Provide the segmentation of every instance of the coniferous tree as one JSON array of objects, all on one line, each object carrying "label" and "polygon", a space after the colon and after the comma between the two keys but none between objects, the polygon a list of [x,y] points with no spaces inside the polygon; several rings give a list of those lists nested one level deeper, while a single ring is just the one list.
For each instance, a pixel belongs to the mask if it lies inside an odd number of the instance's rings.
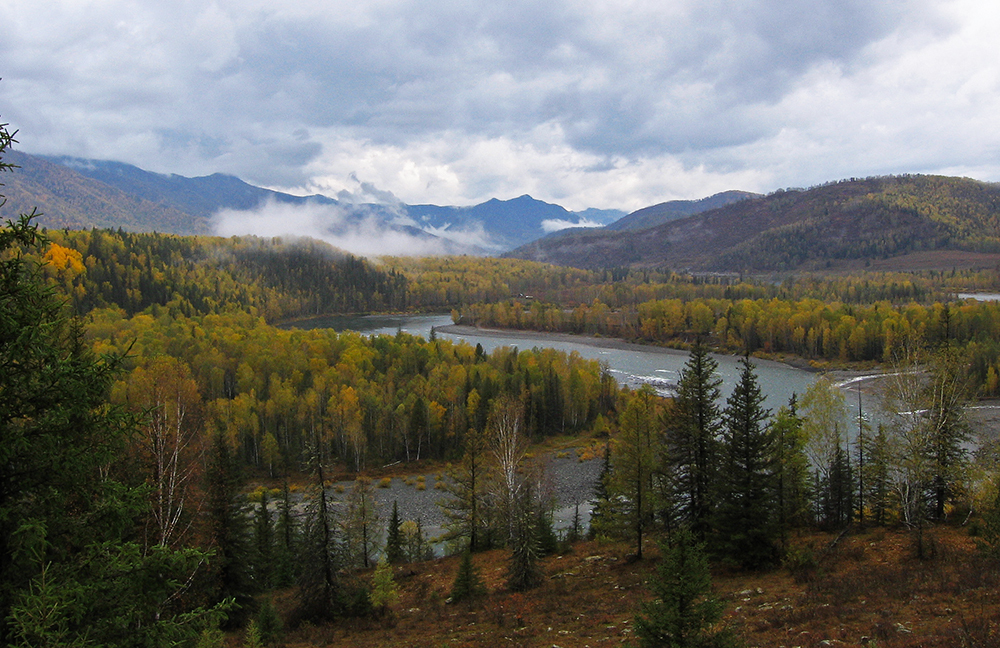
[{"label": "coniferous tree", "polygon": [[510,519],[511,537],[509,541],[511,552],[508,567],[506,584],[511,591],[519,592],[534,588],[542,583],[543,575],[539,562],[541,553],[538,541],[537,519],[532,503],[533,495],[531,487],[527,485],[523,488],[518,490],[509,513]]},{"label": "coniferous tree", "polygon": [[611,532],[615,517],[614,504],[609,495],[608,485],[611,479],[612,465],[611,455],[612,449],[611,442],[605,444],[601,471],[594,485],[594,505],[591,513],[588,537],[592,539],[601,534],[607,534]]},{"label": "coniferous tree", "polygon": [[215,550],[215,597],[218,601],[233,599],[238,606],[236,612],[230,615],[229,624],[239,624],[255,609],[252,595],[255,591],[251,569],[253,558],[250,525],[245,497],[242,492],[243,482],[238,462],[225,438],[219,433],[214,435],[211,457],[206,471],[209,527],[211,542]]},{"label": "coniferous tree", "polygon": [[373,554],[379,543],[377,502],[371,487],[371,480],[366,477],[358,477],[355,481],[348,498],[347,509],[343,522],[345,549],[351,557],[348,565],[367,569],[371,566]]},{"label": "coniferous tree", "polygon": [[853,500],[854,486],[853,474],[847,451],[842,447],[837,447],[825,475],[821,474],[818,483],[818,501],[821,526],[830,529],[834,529],[844,527],[852,521],[854,512]]},{"label": "coniferous tree", "polygon": [[721,432],[721,417],[719,406],[721,378],[716,375],[718,364],[712,357],[700,338],[693,347],[679,379],[677,395],[664,415],[667,438],[664,471],[670,478],[673,488],[674,507],[681,522],[686,523],[697,537],[703,539],[707,536],[715,503],[714,498],[718,472],[721,462],[720,438]]},{"label": "coniferous tree", "polygon": [[952,347],[940,350],[932,359],[930,377],[924,391],[927,404],[929,433],[929,449],[931,482],[929,486],[932,517],[938,520],[944,520],[946,506],[961,490],[967,462],[966,447],[971,437],[971,431],[965,416],[965,406],[970,397],[969,359]]},{"label": "coniferous tree", "polygon": [[422,522],[419,518],[416,521],[408,520],[402,523],[400,527],[403,540],[404,554],[404,561],[409,562],[419,562],[432,559],[434,555],[433,550],[429,542],[425,539],[422,526]]},{"label": "coniferous tree", "polygon": [[874,435],[866,446],[865,470],[866,500],[870,509],[872,518],[875,524],[883,527],[888,521],[888,513],[890,508],[892,487],[890,470],[891,462],[891,453],[888,436],[884,425],[879,424]]},{"label": "coniferous tree", "polygon": [[398,511],[398,502],[394,499],[392,512],[387,530],[385,555],[387,560],[390,564],[396,564],[402,562],[404,555],[404,551],[403,540],[400,528],[401,522]]},{"label": "coniferous tree", "polygon": [[763,407],[764,399],[752,363],[745,356],[741,361],[742,368],[739,380],[727,402],[724,413],[725,429],[723,442],[724,470],[716,519],[715,546],[720,555],[734,557],[743,568],[759,568],[773,563],[777,558],[778,527],[775,512],[775,445],[771,429],[766,422],[770,412]]},{"label": "coniferous tree", "polygon": [[369,597],[372,608],[379,614],[388,614],[399,599],[399,591],[393,576],[393,569],[389,562],[384,557],[378,561],[372,580],[372,586]]},{"label": "coniferous tree", "polygon": [[299,563],[302,569],[299,579],[298,606],[293,614],[295,621],[324,622],[343,615],[358,614],[368,609],[368,594],[355,584],[347,582],[341,575],[341,570],[346,564],[344,543],[335,532],[337,525],[332,505],[326,493],[325,472],[319,458],[319,450],[313,449],[313,470],[315,478],[312,497],[307,507],[305,527],[300,548]]},{"label": "coniferous tree", "polygon": [[453,475],[453,479],[446,483],[445,489],[451,494],[451,498],[443,503],[443,511],[448,519],[448,530],[445,536],[446,540],[457,540],[464,539],[472,551],[478,551],[492,545],[488,537],[484,537],[484,532],[488,532],[489,528],[484,519],[489,516],[486,507],[486,488],[488,468],[487,442],[485,436],[471,428],[465,436],[465,448],[462,460]]},{"label": "coniferous tree", "polygon": [[698,543],[693,533],[683,527],[671,535],[669,541],[660,545],[662,557],[655,578],[649,583],[654,597],[652,601],[642,604],[642,614],[635,617],[635,632],[642,648],[722,648],[736,645],[732,635],[727,631],[714,628],[722,616],[723,606],[712,594],[710,572],[703,544]]},{"label": "coniferous tree", "polygon": [[809,463],[805,451],[805,439],[802,429],[801,420],[796,411],[796,400],[793,395],[788,406],[780,408],[771,427],[771,432],[775,446],[774,482],[776,502],[776,519],[783,549],[787,544],[787,535],[791,529],[807,524],[810,520],[810,480]]},{"label": "coniferous tree", "polygon": [[261,500],[255,513],[254,520],[255,541],[256,549],[254,573],[257,587],[262,590],[269,590],[274,584],[275,561],[274,540],[274,523],[268,505],[268,493],[265,488],[261,493]]},{"label": "coniferous tree", "polygon": [[631,397],[620,418],[620,431],[614,442],[615,461],[613,467],[609,490],[612,497],[622,497],[623,503],[620,509],[622,514],[623,532],[634,538],[637,559],[643,559],[643,539],[647,528],[652,520],[655,503],[653,496],[653,475],[660,448],[660,437],[656,432],[657,408],[655,392],[648,385],[644,385]]},{"label": "coniferous tree", "polygon": [[486,594],[486,588],[477,570],[473,564],[471,551],[467,548],[462,554],[462,558],[451,590],[450,597],[454,603],[477,597]]}]

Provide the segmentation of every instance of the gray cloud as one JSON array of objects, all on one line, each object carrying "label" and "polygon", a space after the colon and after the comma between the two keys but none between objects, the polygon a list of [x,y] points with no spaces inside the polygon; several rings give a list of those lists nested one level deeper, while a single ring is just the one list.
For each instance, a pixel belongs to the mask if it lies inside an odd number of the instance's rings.
[{"label": "gray cloud", "polygon": [[379,202],[467,203],[528,193],[569,206],[634,208],[673,198],[696,198],[724,189],[764,190],[871,173],[965,169],[995,179],[1000,132],[992,125],[998,87],[992,35],[1000,25],[998,10],[975,0],[812,0],[692,0],[608,2],[526,1],[487,4],[464,0],[364,0],[355,3],[192,0],[181,5],[113,0],[96,5],[68,0],[13,0],[0,25],[0,115],[21,129],[22,147],[31,152],[118,159],[153,170],[196,175],[223,171],[266,186],[373,197]]}]

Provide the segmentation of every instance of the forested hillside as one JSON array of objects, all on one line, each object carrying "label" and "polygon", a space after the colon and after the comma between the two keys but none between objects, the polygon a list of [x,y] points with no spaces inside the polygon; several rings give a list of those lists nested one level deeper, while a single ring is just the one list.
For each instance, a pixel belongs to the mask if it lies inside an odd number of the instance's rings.
[{"label": "forested hillside", "polygon": [[[554,239],[544,239],[511,252],[510,256],[579,267],[649,266],[735,272],[764,272],[851,267],[881,259],[901,257],[908,254],[947,250],[954,254],[943,261],[945,269],[984,263],[980,257],[970,262],[974,253],[1000,254],[1000,186],[961,178],[934,176],[901,176],[846,180],[805,190],[779,191],[764,197],[740,201],[697,215],[636,232],[590,232]],[[996,265],[999,255],[986,262],[988,266]]]},{"label": "forested hillside", "polygon": [[250,312],[270,320],[313,314],[403,310],[406,303],[406,279],[393,270],[383,270],[362,259],[343,253],[324,243],[308,239],[295,240],[244,238],[191,237],[106,230],[74,231],[49,231],[51,242],[40,259],[47,273],[60,285],[79,314],[113,305],[131,315],[155,306],[180,315],[208,314],[237,310]]}]

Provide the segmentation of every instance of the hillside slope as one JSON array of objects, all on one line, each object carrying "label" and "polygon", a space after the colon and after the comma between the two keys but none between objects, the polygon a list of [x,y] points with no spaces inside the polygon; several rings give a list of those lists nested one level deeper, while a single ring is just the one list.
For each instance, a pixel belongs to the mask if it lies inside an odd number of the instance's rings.
[{"label": "hillside slope", "polygon": [[1000,185],[940,176],[901,176],[842,181],[805,190],[785,191],[742,201],[640,231],[590,231],[553,239],[544,239],[513,251],[509,256],[578,267],[661,266],[702,271],[783,271],[827,268],[833,265],[902,257],[930,251],[950,251],[946,263],[961,265],[966,255],[991,264],[1000,259]]}]

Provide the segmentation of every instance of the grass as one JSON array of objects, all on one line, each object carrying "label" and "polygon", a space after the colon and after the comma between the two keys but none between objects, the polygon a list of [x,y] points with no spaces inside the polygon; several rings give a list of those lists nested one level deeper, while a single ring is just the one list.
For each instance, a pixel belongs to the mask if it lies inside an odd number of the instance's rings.
[{"label": "grass", "polygon": [[[792,569],[783,568],[761,573],[715,572],[715,590],[726,606],[726,620],[750,646],[877,646],[881,648],[968,648],[1000,645],[1000,573],[995,565],[983,563],[964,529],[942,528],[934,531],[939,550],[933,560],[917,561],[912,537],[904,530],[873,530],[848,535],[832,551],[827,549],[834,536],[817,533],[795,539],[796,546],[811,547],[815,557]],[[649,559],[630,563],[631,546],[617,542],[579,542],[570,553],[544,559],[546,579],[541,587],[523,594],[512,594],[503,588],[508,553],[500,550],[476,554],[473,560],[490,594],[467,605],[445,603],[460,561],[456,556],[396,568],[402,600],[389,618],[345,620],[331,626],[303,628],[286,634],[285,645],[294,648],[337,646],[377,647],[510,646],[534,647],[619,646],[632,642],[632,622],[640,601],[649,596],[645,583],[655,570],[657,552],[650,542]]]}]

